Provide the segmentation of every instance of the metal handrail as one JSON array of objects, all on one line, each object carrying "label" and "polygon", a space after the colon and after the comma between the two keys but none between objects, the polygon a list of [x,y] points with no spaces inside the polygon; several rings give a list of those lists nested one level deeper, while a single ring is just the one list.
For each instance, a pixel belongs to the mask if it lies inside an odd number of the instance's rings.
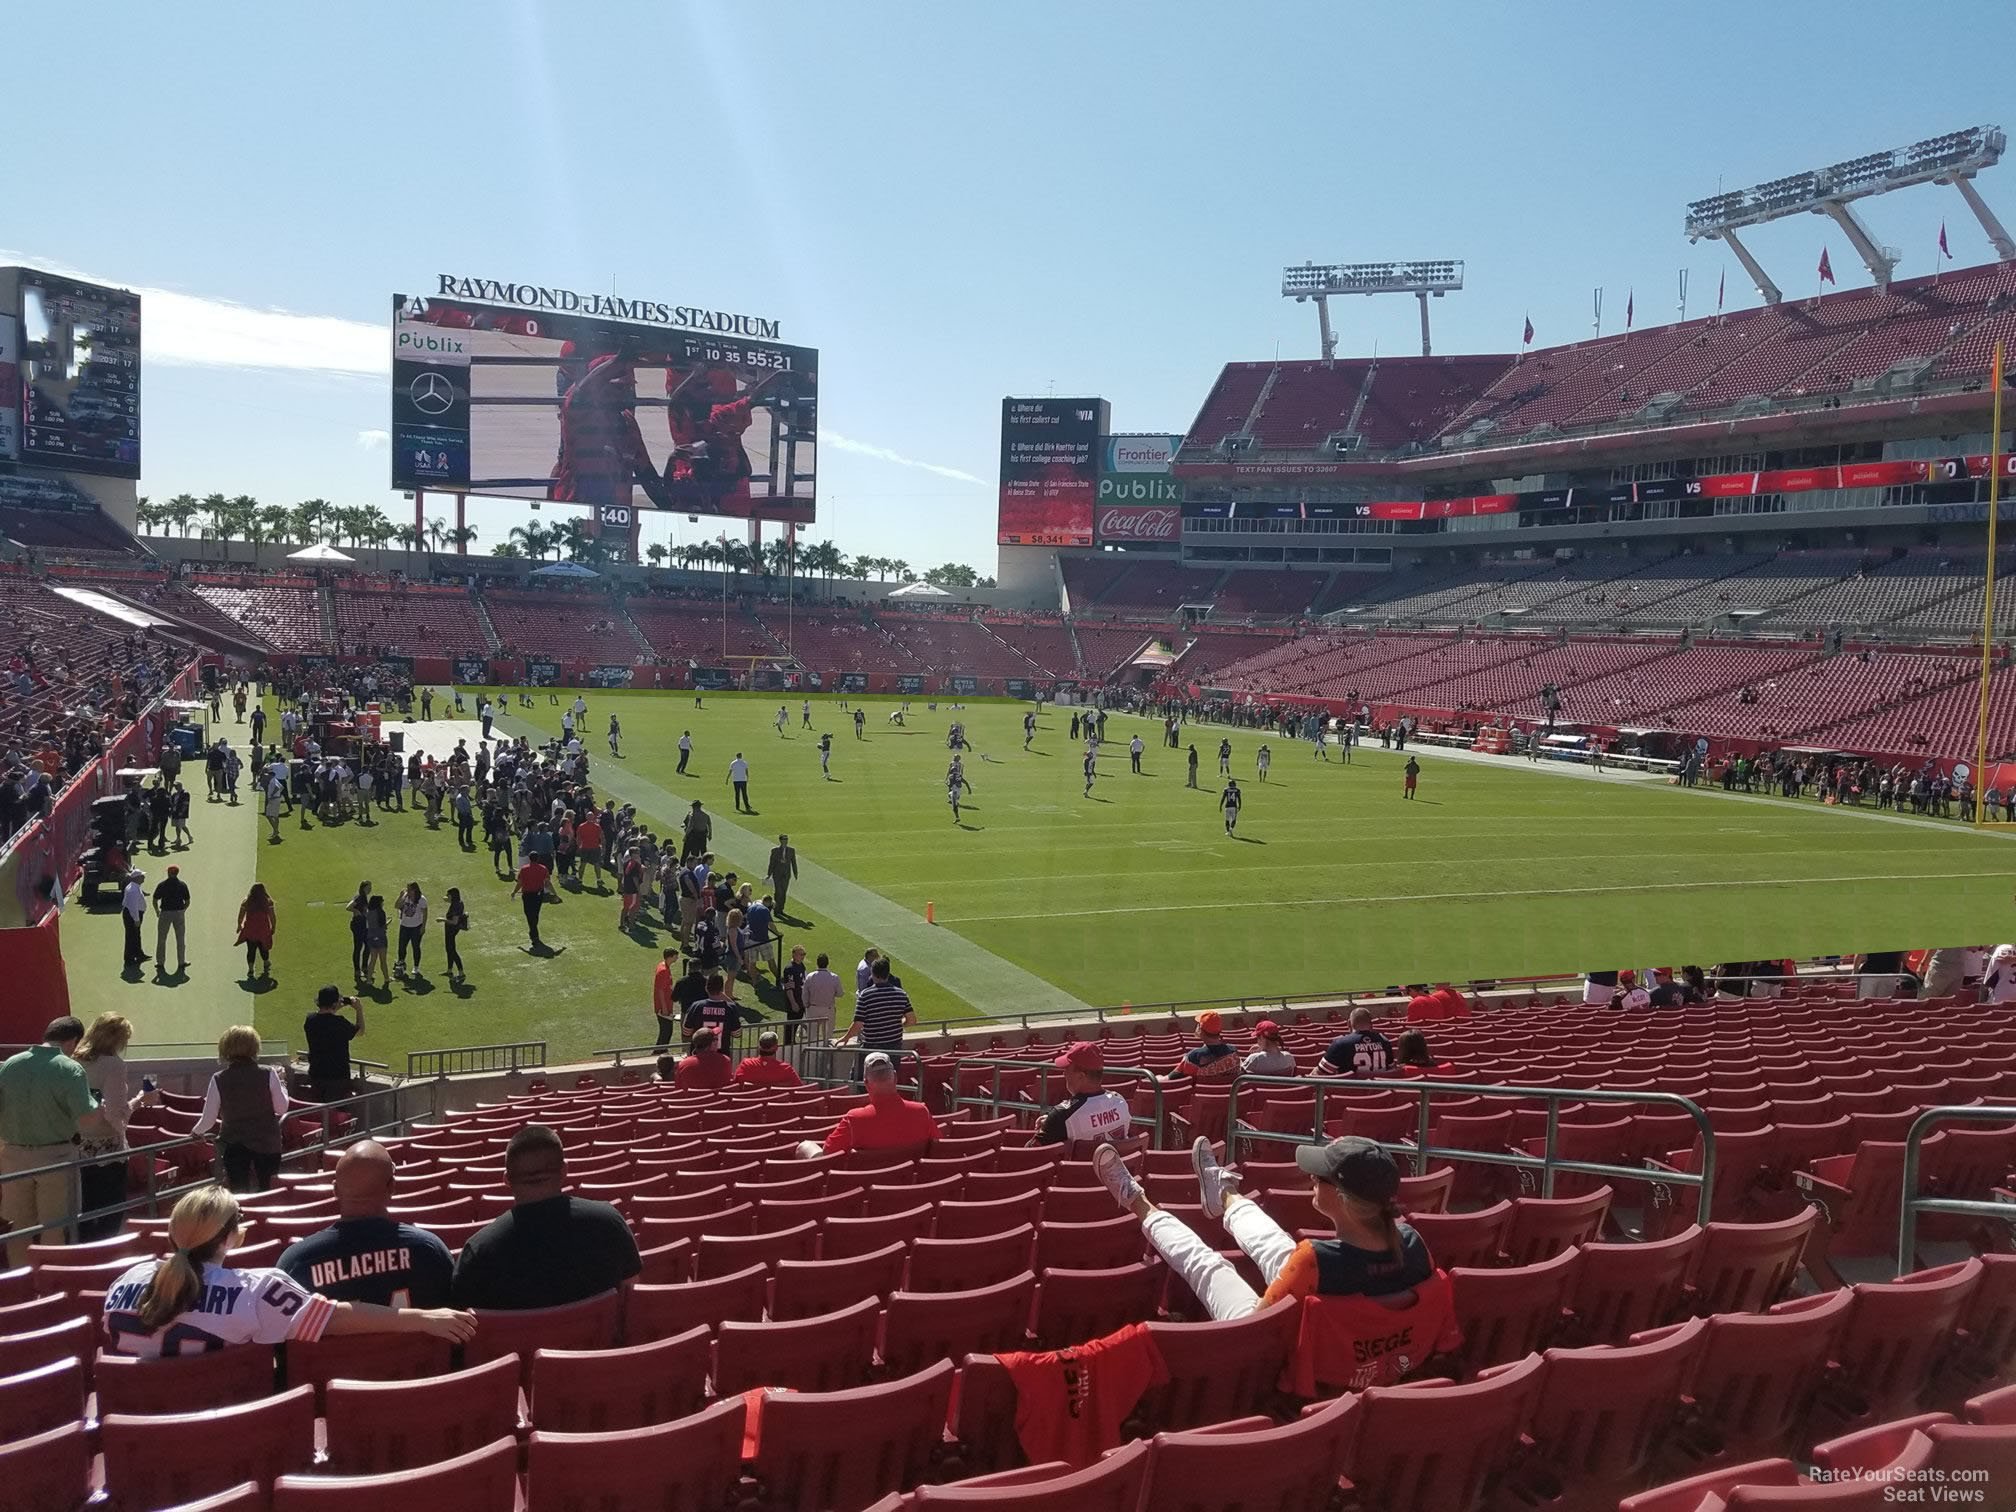
[{"label": "metal handrail", "polygon": [[[1051,1061],[1018,1060],[1010,1057],[964,1057],[953,1060],[948,1108],[987,1107],[993,1116],[1000,1116],[1003,1104],[1001,1077],[1002,1070],[1036,1071],[1038,1078],[1036,1110],[1046,1110],[1052,1106],[1048,1084],[1052,1072],[1062,1073]],[[1153,1114],[1145,1118],[1132,1112],[1130,1096],[1130,1127],[1145,1124],[1149,1126],[1151,1145],[1160,1141],[1165,1124],[1165,1080],[1146,1066],[1105,1066],[1102,1073],[1109,1078],[1143,1081],[1153,1094]],[[992,1088],[991,1095],[964,1097],[959,1094],[959,1071],[966,1067],[992,1068]],[[1007,1100],[1019,1111],[1029,1106],[1017,1098]]]},{"label": "metal handrail", "polygon": [[[1403,1079],[1258,1075],[1242,1073],[1231,1080],[1227,1109],[1227,1160],[1234,1161],[1239,1141],[1303,1144],[1314,1142],[1314,1136],[1241,1128],[1236,1114],[1240,1086],[1275,1086],[1314,1089],[1313,1128],[1324,1128],[1323,1106],[1327,1092],[1354,1089],[1418,1096],[1417,1137],[1412,1146],[1386,1143],[1385,1147],[1413,1157],[1416,1175],[1426,1175],[1429,1161],[1437,1159],[1540,1171],[1541,1196],[1552,1198],[1555,1173],[1565,1172],[1697,1189],[1697,1222],[1709,1222],[1716,1162],[1714,1132],[1707,1113],[1691,1099],[1672,1093],[1599,1089],[1545,1088]],[[1675,1107],[1688,1113],[1700,1130],[1702,1157],[1699,1173],[1562,1160],[1557,1156],[1560,1104],[1567,1102],[1650,1103]],[[1545,1099],[1547,1106],[1544,1154],[1537,1157],[1508,1150],[1503,1153],[1433,1146],[1429,1141],[1431,1095],[1438,1092],[1474,1096]]]},{"label": "metal handrail", "polygon": [[1901,1275],[1915,1269],[1917,1220],[1921,1213],[1988,1218],[2007,1223],[2016,1222],[2016,1205],[2003,1203],[1919,1195],[1923,1137],[1934,1124],[1951,1121],[2016,1123],[2016,1106],[1967,1105],[1935,1107],[1922,1111],[1907,1131],[1900,1189],[1901,1201],[1896,1272]]},{"label": "metal handrail", "polygon": [[[875,1053],[888,1054],[898,1072],[898,1089],[915,1093],[920,1101],[923,1096],[923,1055],[911,1047],[880,1051],[855,1044],[829,1044],[800,1047],[807,1058],[826,1057],[828,1070],[823,1075],[805,1066],[799,1069],[804,1080],[830,1086],[853,1086],[858,1079],[854,1069],[867,1054]],[[907,1060],[913,1068],[912,1081],[902,1081],[902,1068]],[[843,1074],[840,1069],[840,1059],[844,1055],[850,1068]]]},{"label": "metal handrail", "polygon": [[408,1080],[441,1079],[460,1074],[515,1074],[523,1070],[541,1070],[547,1067],[547,1041],[526,1041],[408,1052],[406,1075]]},{"label": "metal handrail", "polygon": [[[200,1135],[183,1135],[151,1144],[126,1147],[114,1155],[76,1158],[33,1169],[0,1173],[0,1189],[9,1183],[60,1174],[77,1175],[84,1167],[146,1156],[147,1181],[145,1194],[112,1206],[85,1210],[54,1220],[0,1233],[0,1243],[64,1229],[81,1220],[127,1214],[172,1200],[217,1181],[216,1168],[220,1158],[216,1130]],[[321,1131],[318,1139],[282,1153],[283,1163],[319,1153],[339,1144],[332,1125],[334,1114],[350,1112],[356,1125],[341,1137],[344,1143],[389,1131],[402,1132],[425,1114],[402,1109],[404,1085],[379,1088],[321,1105],[292,1107],[281,1118],[281,1122],[319,1116]],[[210,1146],[213,1156],[211,1174],[201,1179],[164,1188],[158,1186],[157,1162],[165,1153],[198,1146]],[[383,1118],[373,1118],[367,1106],[389,1097],[391,1112]]]}]

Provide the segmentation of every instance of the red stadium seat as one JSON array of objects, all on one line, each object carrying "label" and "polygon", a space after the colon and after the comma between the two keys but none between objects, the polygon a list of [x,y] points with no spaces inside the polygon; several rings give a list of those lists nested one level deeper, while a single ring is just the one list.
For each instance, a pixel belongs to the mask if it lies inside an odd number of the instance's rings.
[{"label": "red stadium seat", "polygon": [[1694,1361],[1705,1341],[1708,1322],[1698,1319],[1645,1335],[1628,1346],[1548,1350],[1541,1390],[1525,1433],[1533,1445],[1515,1470],[1523,1499],[1557,1512],[1609,1512],[1619,1498],[1643,1486],[1679,1412]]},{"label": "red stadium seat", "polygon": [[1530,1265],[1594,1240],[1603,1227],[1612,1199],[1612,1188],[1604,1186],[1584,1195],[1551,1199],[1521,1197],[1514,1202],[1512,1216],[1502,1248],[1508,1262],[1515,1266]]},{"label": "red stadium seat", "polygon": [[1457,1266],[1481,1266],[1497,1264],[1513,1213],[1511,1201],[1500,1201],[1489,1207],[1460,1213],[1413,1214],[1407,1220],[1427,1243],[1435,1263],[1445,1269]]},{"label": "red stadium seat", "polygon": [[924,1293],[898,1291],[889,1296],[883,1324],[882,1360],[887,1370],[897,1376],[911,1373],[938,1359],[958,1359],[969,1353],[991,1353],[1024,1348],[1031,1306],[1036,1294],[1036,1277],[1026,1272],[994,1285],[964,1291]]},{"label": "red stadium seat", "polygon": [[1632,1335],[1663,1324],[1680,1315],[1688,1277],[1703,1246],[1706,1231],[1696,1225],[1664,1239],[1633,1243],[1595,1243],[1582,1245],[1569,1305],[1573,1315],[1565,1334],[1579,1344],[1622,1344]]},{"label": "red stadium seat", "polygon": [[513,1436],[518,1426],[519,1362],[507,1355],[456,1373],[415,1381],[391,1382],[333,1381],[324,1392],[329,1472],[336,1475],[375,1476],[469,1453],[501,1437]]},{"label": "red stadium seat", "polygon": [[272,1394],[275,1388],[274,1355],[272,1346],[245,1344],[176,1358],[137,1359],[100,1352],[94,1370],[100,1416],[115,1413],[159,1413],[180,1411],[196,1403],[219,1407],[252,1401]]},{"label": "red stadium seat", "polygon": [[1036,1266],[1040,1270],[1054,1269],[1096,1270],[1128,1265],[1140,1259],[1146,1247],[1139,1219],[1127,1213],[1085,1224],[1044,1221],[1037,1226]]},{"label": "red stadium seat", "polygon": [[1289,1301],[1233,1321],[1183,1324],[1151,1322],[1145,1325],[1162,1355],[1169,1377],[1166,1384],[1148,1389],[1141,1402],[1141,1417],[1156,1430],[1185,1430],[1247,1415],[1272,1397],[1298,1334],[1300,1305]]},{"label": "red stadium seat", "polygon": [[50,1512],[81,1507],[91,1492],[93,1449],[80,1413],[79,1419],[35,1436],[0,1443],[0,1512]]},{"label": "red stadium seat", "polygon": [[770,1315],[775,1320],[802,1318],[833,1311],[867,1298],[886,1299],[902,1285],[906,1259],[906,1247],[898,1242],[866,1255],[827,1260],[783,1260],[774,1267]]},{"label": "red stadium seat", "polygon": [[1060,1348],[1103,1336],[1129,1323],[1154,1321],[1166,1279],[1163,1267],[1157,1262],[1139,1262],[1104,1269],[1048,1269],[1042,1272],[1033,1328],[1038,1348]]},{"label": "red stadium seat", "polygon": [[482,1364],[508,1354],[517,1354],[527,1365],[533,1352],[542,1348],[603,1350],[615,1345],[624,1301],[622,1292],[609,1291],[576,1303],[557,1307],[520,1311],[476,1310],[476,1334],[462,1347],[465,1365]]},{"label": "red stadium seat", "polygon": [[424,1507],[429,1512],[499,1512],[516,1504],[518,1450],[515,1440],[505,1437],[457,1457],[394,1473],[357,1476],[292,1474],[283,1476],[274,1489],[273,1512],[381,1512],[388,1506]]},{"label": "red stadium seat", "polygon": [[89,1384],[83,1360],[73,1357],[0,1379],[0,1444],[38,1435],[84,1417]]},{"label": "red stadium seat", "polygon": [[708,1233],[699,1238],[696,1255],[695,1276],[702,1281],[722,1277],[756,1265],[771,1266],[782,1260],[811,1261],[816,1251],[818,1224],[808,1221],[786,1230],[738,1235]]},{"label": "red stadium seat", "polygon": [[673,1337],[694,1328],[728,1320],[753,1322],[762,1319],[767,1304],[768,1270],[761,1266],[752,1266],[742,1271],[712,1280],[684,1285],[637,1285],[630,1288],[626,1298],[625,1337],[633,1344]]},{"label": "red stadium seat", "polygon": [[882,1496],[920,1483],[941,1445],[955,1373],[953,1362],[944,1359],[914,1374],[888,1383],[846,1390],[767,1393],[752,1472],[765,1491],[765,1505],[794,1512],[861,1512]]},{"label": "red stadium seat", "polygon": [[1285,1425],[1239,1431],[1223,1428],[1159,1433],[1154,1437],[1145,1504],[1162,1512],[1321,1512],[1335,1503],[1341,1474],[1361,1419],[1356,1399],[1349,1396],[1328,1403]]},{"label": "red stadium seat", "polygon": [[1853,1301],[1834,1351],[1834,1367],[1819,1396],[1818,1413],[1833,1425],[1846,1428],[1882,1422],[1907,1415],[1919,1408],[1949,1347],[1949,1338],[1978,1288],[1984,1270],[1978,1260],[1971,1260],[1902,1277],[1891,1283],[1861,1283],[1852,1288]]},{"label": "red stadium seat", "polygon": [[1970,1399],[1964,1405],[1965,1420],[1971,1424],[2003,1426],[2016,1425],[2016,1386],[2008,1386]]},{"label": "red stadium seat", "polygon": [[1507,1363],[1549,1346],[1557,1333],[1579,1261],[1579,1253],[1571,1250],[1533,1265],[1503,1269],[1454,1268],[1449,1271],[1457,1317],[1461,1324],[1463,1340],[1456,1355],[1467,1375],[1489,1366]]},{"label": "red stadium seat", "polygon": [[741,1503],[741,1467],[747,1404],[737,1395],[675,1422],[609,1433],[532,1432],[527,1449],[526,1512],[727,1512]]},{"label": "red stadium seat", "polygon": [[314,1458],[316,1419],[313,1388],[301,1387],[253,1403],[185,1414],[141,1415],[112,1414],[100,1420],[105,1492],[123,1512],[153,1512],[252,1481],[266,1489],[283,1474],[310,1469]]},{"label": "red stadium seat", "polygon": [[1031,1191],[1020,1196],[990,1201],[942,1201],[938,1204],[932,1237],[941,1240],[970,1239],[1010,1233],[1022,1226],[1036,1224],[1043,1200],[1040,1191]]},{"label": "red stadium seat", "polygon": [[1709,1332],[1696,1364],[1689,1406],[1675,1443],[1683,1458],[1702,1464],[1727,1464],[1788,1449],[1802,1427],[1853,1300],[1849,1292],[1841,1291],[1781,1303],[1762,1314],[1722,1314],[1709,1319]]},{"label": "red stadium seat", "polygon": [[1469,1384],[1374,1387],[1358,1395],[1359,1421],[1354,1444],[1346,1460],[1345,1475],[1365,1503],[1388,1512],[1478,1512],[1489,1489],[1518,1453],[1521,1433],[1540,1389],[1545,1363],[1538,1355],[1500,1368]]},{"label": "red stadium seat", "polygon": [[327,1383],[336,1379],[370,1381],[407,1381],[445,1374],[452,1368],[452,1346],[448,1341],[420,1334],[379,1333],[326,1336],[312,1343],[298,1342],[285,1345],[283,1355],[287,1387],[309,1384],[318,1388],[318,1406]]},{"label": "red stadium seat", "polygon": [[180,1504],[172,1512],[270,1512],[271,1503],[267,1490],[254,1482],[245,1482],[235,1487],[195,1501]]},{"label": "red stadium seat", "polygon": [[1701,1253],[1689,1288],[1687,1305],[1698,1317],[1728,1312],[1754,1312],[1769,1306],[1786,1295],[1799,1270],[1806,1246],[1819,1217],[1810,1209],[1778,1222],[1749,1224],[1712,1222],[1706,1227]]},{"label": "red stadium seat", "polygon": [[1002,1235],[969,1239],[917,1239],[910,1246],[905,1289],[911,1291],[949,1291],[991,1285],[1032,1268],[1035,1236],[1034,1225],[1025,1225]]},{"label": "red stadium seat", "polygon": [[770,1323],[725,1321],[718,1328],[715,1389],[719,1397],[761,1386],[779,1386],[807,1392],[827,1392],[857,1386],[865,1377],[872,1358],[880,1306],[870,1298],[847,1308],[812,1319]]},{"label": "red stadium seat", "polygon": [[675,1337],[606,1351],[539,1350],[533,1357],[529,1393],[531,1422],[537,1428],[569,1433],[603,1433],[670,1422],[699,1409],[704,1400],[711,1361],[711,1336],[705,1327],[697,1327]]},{"label": "red stadium seat", "polygon": [[892,1243],[908,1243],[929,1234],[936,1209],[931,1204],[920,1201],[916,1205],[884,1214],[851,1219],[828,1219],[820,1227],[820,1257],[829,1260],[869,1253]]},{"label": "red stadium seat", "polygon": [[1075,1472],[1059,1461],[935,1486],[923,1485],[908,1497],[892,1497],[876,1505],[872,1512],[894,1512],[899,1502],[907,1508],[992,1508],[999,1512],[1137,1512],[1146,1478],[1151,1450],[1150,1441],[1136,1440],[1106,1454],[1093,1466]]}]

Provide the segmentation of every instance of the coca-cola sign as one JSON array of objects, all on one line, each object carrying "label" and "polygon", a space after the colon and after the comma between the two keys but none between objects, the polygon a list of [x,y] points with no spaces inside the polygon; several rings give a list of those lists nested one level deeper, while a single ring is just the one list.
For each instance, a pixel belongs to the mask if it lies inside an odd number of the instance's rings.
[{"label": "coca-cola sign", "polygon": [[1138,541],[1175,542],[1180,539],[1181,513],[1178,508],[1159,506],[1115,506],[1100,510],[1095,524],[1099,541]]}]

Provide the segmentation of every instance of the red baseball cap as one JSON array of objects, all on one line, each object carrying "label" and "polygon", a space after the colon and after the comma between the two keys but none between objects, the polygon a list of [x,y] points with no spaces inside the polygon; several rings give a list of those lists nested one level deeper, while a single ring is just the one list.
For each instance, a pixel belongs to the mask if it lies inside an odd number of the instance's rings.
[{"label": "red baseball cap", "polygon": [[1216,1010],[1207,1010],[1198,1017],[1197,1024],[1198,1031],[1202,1034],[1218,1034],[1222,1032],[1222,1017]]},{"label": "red baseball cap", "polygon": [[1264,1019],[1254,1026],[1253,1034],[1257,1037],[1273,1038],[1277,1039],[1281,1037],[1280,1027],[1270,1019]]},{"label": "red baseball cap", "polygon": [[1103,1049],[1098,1043],[1079,1041],[1066,1046],[1053,1062],[1056,1066],[1086,1072],[1098,1072],[1103,1070]]}]

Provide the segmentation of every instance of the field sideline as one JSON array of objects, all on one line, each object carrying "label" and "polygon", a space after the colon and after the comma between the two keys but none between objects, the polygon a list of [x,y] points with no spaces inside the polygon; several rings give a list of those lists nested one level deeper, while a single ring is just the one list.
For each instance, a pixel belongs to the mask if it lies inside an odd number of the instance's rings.
[{"label": "field sideline", "polygon": [[[814,731],[802,730],[797,697],[783,738],[774,730],[777,697],[585,691],[595,781],[668,835],[695,796],[715,815],[724,864],[752,877],[778,832],[789,831],[806,874],[791,895],[789,940],[829,954],[845,979],[866,943],[885,947],[925,1016],[1385,987],[1388,983],[2002,940],[2009,935],[2016,857],[2008,836],[1643,782],[1601,780],[1423,751],[1419,801],[1402,801],[1399,754],[1360,747],[1352,764],[1316,762],[1306,744],[1275,740],[1271,781],[1254,779],[1258,733],[1197,727],[1201,791],[1186,790],[1182,753],[1160,747],[1158,723],[1114,715],[1089,800],[1065,709],[1046,708],[1031,752],[1021,750],[1022,703],[978,701],[960,713],[913,699],[906,728],[887,722],[896,700],[869,697],[864,741],[833,696],[813,698]],[[543,927],[562,953],[529,956],[518,910],[487,862],[409,812],[374,825],[302,830],[289,818],[277,844],[233,814],[231,845],[249,844],[281,914],[273,983],[246,984],[227,939],[192,938],[192,973],[171,992],[134,980],[118,993],[148,1038],[150,1004],[174,1005],[178,1039],[255,1011],[262,1033],[292,1042],[319,983],[351,984],[344,902],[364,877],[388,897],[416,878],[439,908],[447,886],[460,886],[473,918],[465,986],[441,976],[439,930],[430,931],[425,975],[367,996],[369,1028],[358,1053],[402,1069],[405,1050],[543,1038],[556,1059],[650,1040],[649,976],[668,937],[653,927],[619,932],[614,891],[568,890]],[[945,732],[959,716],[976,744],[964,827],[954,827],[944,798]],[[1235,840],[1217,813],[1216,746],[1223,737],[1248,803]],[[557,732],[561,707],[542,690],[504,721],[510,732]],[[734,815],[726,767],[738,749],[748,756],[755,816]],[[116,963],[116,919],[79,919],[91,956]],[[612,709],[622,719],[624,759],[610,761],[602,736]],[[835,734],[832,782],[821,781],[815,736]],[[1138,729],[1148,743],[1141,777],[1129,774],[1126,742]],[[690,728],[696,747],[688,776],[676,776],[676,739]]]}]

